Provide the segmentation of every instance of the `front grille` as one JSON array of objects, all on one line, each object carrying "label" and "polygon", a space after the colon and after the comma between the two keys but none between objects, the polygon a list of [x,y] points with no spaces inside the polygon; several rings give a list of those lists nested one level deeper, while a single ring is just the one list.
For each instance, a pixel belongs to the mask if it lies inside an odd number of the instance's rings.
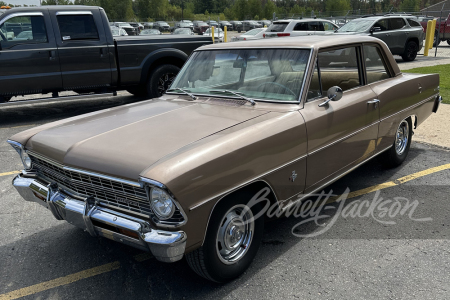
[{"label": "front grille", "polygon": [[84,197],[93,196],[102,203],[114,206],[147,215],[152,213],[146,193],[144,188],[133,186],[128,184],[81,173],[67,170],[55,163],[36,157],[31,154],[30,157],[32,161],[34,169],[36,169],[38,176],[58,184],[79,195]]}]

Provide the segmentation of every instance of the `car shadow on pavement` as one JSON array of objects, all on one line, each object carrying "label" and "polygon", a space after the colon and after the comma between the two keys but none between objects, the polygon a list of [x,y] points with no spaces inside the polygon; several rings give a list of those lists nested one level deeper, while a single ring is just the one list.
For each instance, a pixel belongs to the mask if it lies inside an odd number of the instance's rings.
[{"label": "car shadow on pavement", "polygon": [[[8,292],[92,268],[116,261],[120,261],[120,269],[83,279],[65,286],[40,292],[44,299],[55,294],[64,299],[75,299],[91,298],[94,293],[96,299],[152,298],[173,299],[193,298],[191,299],[222,298],[241,288],[246,288],[248,284],[267,282],[265,269],[294,247],[302,243],[305,239],[294,236],[291,232],[293,227],[304,219],[290,217],[267,222],[261,248],[251,267],[238,279],[223,285],[212,283],[196,275],[188,266],[185,260],[170,264],[162,263],[150,256],[144,261],[136,261],[136,255],[142,255],[141,251],[101,238],[92,238],[89,234],[66,223],[40,232],[34,235],[0,247],[0,279],[1,277],[0,294]],[[375,158],[327,188],[339,193],[348,186],[354,190],[396,179],[402,167],[388,170],[381,166]],[[358,224],[357,229],[362,235],[357,237],[353,233],[348,236],[339,236],[339,232],[345,231],[349,224],[342,222],[325,235],[323,239],[344,238],[362,238],[376,222],[367,222],[362,220],[363,225]],[[313,222],[309,222],[301,227],[301,234],[313,233],[321,228]],[[405,166],[426,150],[420,149],[411,149]],[[280,263],[289,266],[289,261],[282,260],[273,267],[280,268],[279,273],[285,273],[285,279],[290,280],[287,269],[279,267]],[[300,253],[296,256],[300,259],[312,259],[309,254]],[[446,194],[447,187],[441,191]],[[409,225],[404,228],[409,230]],[[366,230],[361,230],[362,225]]]}]

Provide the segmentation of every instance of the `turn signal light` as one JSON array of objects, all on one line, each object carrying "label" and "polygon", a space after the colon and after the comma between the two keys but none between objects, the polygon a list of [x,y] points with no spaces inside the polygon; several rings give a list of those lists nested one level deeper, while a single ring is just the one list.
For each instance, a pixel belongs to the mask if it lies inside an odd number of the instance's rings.
[{"label": "turn signal light", "polygon": [[1,6],[0,9],[11,9],[11,7],[9,6]]}]

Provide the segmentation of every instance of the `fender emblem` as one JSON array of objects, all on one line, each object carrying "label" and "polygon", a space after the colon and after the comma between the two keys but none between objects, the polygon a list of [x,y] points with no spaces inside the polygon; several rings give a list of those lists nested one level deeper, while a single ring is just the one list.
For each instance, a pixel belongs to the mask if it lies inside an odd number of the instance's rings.
[{"label": "fender emblem", "polygon": [[290,178],[289,177],[289,181],[294,182],[297,177],[297,175],[295,171],[296,170],[292,171],[292,174]]}]

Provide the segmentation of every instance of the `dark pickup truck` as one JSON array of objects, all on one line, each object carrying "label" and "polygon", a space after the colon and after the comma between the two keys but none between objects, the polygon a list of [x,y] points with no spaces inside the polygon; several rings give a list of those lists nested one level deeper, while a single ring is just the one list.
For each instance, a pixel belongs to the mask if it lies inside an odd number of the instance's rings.
[{"label": "dark pickup truck", "polygon": [[0,102],[8,101],[11,97],[26,94],[52,93],[54,98],[58,96],[58,92],[70,90],[80,93],[93,92],[99,93],[126,90],[136,95],[151,97],[160,96],[168,87],[193,50],[203,45],[212,43],[209,37],[161,35],[155,36],[113,37],[105,11],[99,7],[69,5],[71,6],[52,6],[17,8],[0,11]]}]

